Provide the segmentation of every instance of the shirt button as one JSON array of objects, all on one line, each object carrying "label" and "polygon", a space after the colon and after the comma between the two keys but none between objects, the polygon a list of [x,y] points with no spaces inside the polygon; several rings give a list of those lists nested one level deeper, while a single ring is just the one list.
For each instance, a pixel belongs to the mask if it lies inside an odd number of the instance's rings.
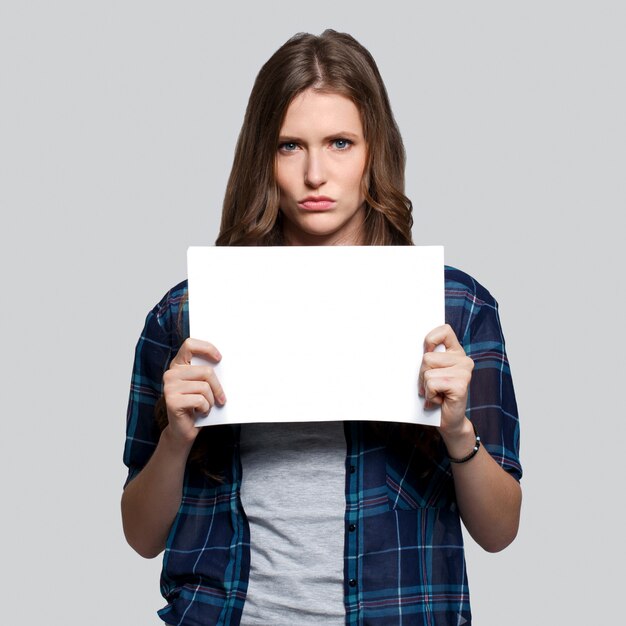
[{"label": "shirt button", "polygon": [[357,583],[355,579],[350,579],[349,582],[349,586],[351,587],[355,587]]},{"label": "shirt button", "polygon": [[349,530],[350,532],[354,532],[356,528],[356,525],[354,524],[350,524],[349,526]]},{"label": "shirt button", "polygon": [[350,469],[350,473],[355,473],[356,471],[356,467],[353,465],[351,465],[349,469]]}]

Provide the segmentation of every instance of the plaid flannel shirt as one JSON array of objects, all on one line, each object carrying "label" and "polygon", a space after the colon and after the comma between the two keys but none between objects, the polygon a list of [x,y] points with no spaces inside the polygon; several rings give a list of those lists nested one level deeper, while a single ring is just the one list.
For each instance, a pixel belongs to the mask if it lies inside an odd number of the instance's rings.
[{"label": "plaid flannel shirt", "polygon": [[[460,521],[449,462],[441,445],[426,476],[421,469],[413,443],[402,438],[397,423],[344,422],[347,446],[346,467],[344,558],[344,601],[347,625],[379,626],[392,624],[442,626],[472,623]],[[170,531],[163,559],[161,591],[168,603],[158,614],[166,623],[184,626],[238,625],[245,600],[249,571],[249,529],[239,498],[241,479],[238,426],[213,427],[213,441],[223,480],[216,483],[189,465],[185,475],[182,502]],[[520,480],[519,431],[516,402],[496,302],[486,289],[460,270],[445,267],[445,321],[451,325],[468,356],[475,362],[468,398],[467,415],[476,425],[484,447],[505,470]],[[171,289],[148,315],[136,351],[128,409],[124,462],[129,468],[128,481],[140,472],[157,445],[159,433],[154,421],[154,405],[162,393],[162,376],[188,332],[186,281]]]}]

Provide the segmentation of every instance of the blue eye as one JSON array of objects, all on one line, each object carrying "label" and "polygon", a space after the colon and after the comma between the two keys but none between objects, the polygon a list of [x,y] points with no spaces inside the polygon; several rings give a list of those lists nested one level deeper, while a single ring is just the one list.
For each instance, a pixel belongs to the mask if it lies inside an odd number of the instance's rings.
[{"label": "blue eye", "polygon": [[353,143],[349,140],[341,138],[336,138],[338,139],[333,140],[333,146],[339,150],[345,150]]},{"label": "blue eye", "polygon": [[286,142],[279,145],[279,150],[288,151],[292,151],[296,150],[297,146],[297,144],[293,142]]}]

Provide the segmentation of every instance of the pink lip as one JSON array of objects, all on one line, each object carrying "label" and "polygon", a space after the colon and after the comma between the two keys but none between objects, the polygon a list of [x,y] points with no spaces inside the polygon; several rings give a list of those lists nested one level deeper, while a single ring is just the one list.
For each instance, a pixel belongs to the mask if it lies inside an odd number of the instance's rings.
[{"label": "pink lip", "polygon": [[334,207],[336,203],[333,199],[323,196],[309,196],[298,203],[298,207],[305,210],[314,211],[323,211],[328,210]]}]

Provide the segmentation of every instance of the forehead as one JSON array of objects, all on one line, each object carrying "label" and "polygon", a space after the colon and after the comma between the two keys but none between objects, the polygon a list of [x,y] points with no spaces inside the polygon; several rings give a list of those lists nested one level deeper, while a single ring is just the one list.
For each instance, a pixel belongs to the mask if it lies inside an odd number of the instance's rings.
[{"label": "forehead", "polygon": [[281,135],[301,135],[305,133],[327,135],[342,131],[349,132],[362,136],[363,131],[360,113],[357,107],[352,100],[338,93],[329,93],[308,89],[294,98],[289,105],[280,131]]}]

